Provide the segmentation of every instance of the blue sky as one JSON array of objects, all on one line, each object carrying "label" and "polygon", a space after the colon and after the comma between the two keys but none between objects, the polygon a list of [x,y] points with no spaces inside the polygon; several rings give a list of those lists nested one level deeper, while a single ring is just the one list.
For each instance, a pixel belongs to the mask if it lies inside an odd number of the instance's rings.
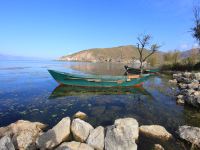
[{"label": "blue sky", "polygon": [[153,41],[162,45],[161,51],[177,49],[185,50],[190,48],[195,45],[196,41],[191,37],[190,29],[193,25],[193,14],[192,9],[195,2],[191,0],[0,0],[0,54],[9,54],[23,56],[54,58],[64,55],[79,51],[84,49],[104,47],[111,47],[123,45],[137,44],[137,36],[142,33],[150,33],[153,37],[152,43]]}]

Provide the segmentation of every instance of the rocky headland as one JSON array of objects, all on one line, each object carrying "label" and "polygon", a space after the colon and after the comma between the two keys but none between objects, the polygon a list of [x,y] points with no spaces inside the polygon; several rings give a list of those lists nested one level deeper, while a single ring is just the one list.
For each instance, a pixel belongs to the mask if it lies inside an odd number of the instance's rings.
[{"label": "rocky headland", "polygon": [[[131,45],[126,45],[128,46],[121,46],[109,48],[95,48],[86,50],[82,50],[78,52],[73,54],[60,57],[58,60],[63,61],[70,61],[87,62],[111,62],[118,63],[116,62],[123,63],[139,63],[138,58],[139,58],[139,54],[137,49],[135,46]],[[161,52],[157,52],[154,56],[158,63],[161,63],[163,60],[163,53]],[[150,53],[148,50],[144,50],[144,54],[147,55]]]}]

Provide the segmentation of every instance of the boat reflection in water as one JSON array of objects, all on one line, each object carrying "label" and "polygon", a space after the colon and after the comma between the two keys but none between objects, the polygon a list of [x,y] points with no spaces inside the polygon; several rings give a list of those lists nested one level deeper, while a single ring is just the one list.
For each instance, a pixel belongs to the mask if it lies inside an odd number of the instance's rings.
[{"label": "boat reflection in water", "polygon": [[63,97],[68,96],[73,96],[90,95],[117,95],[134,94],[139,94],[149,96],[151,96],[149,92],[145,90],[142,86],[142,84],[138,84],[131,87],[114,87],[116,88],[110,87],[85,87],[79,86],[61,85],[57,86],[52,92],[50,96],[49,97],[50,99],[55,98]]}]

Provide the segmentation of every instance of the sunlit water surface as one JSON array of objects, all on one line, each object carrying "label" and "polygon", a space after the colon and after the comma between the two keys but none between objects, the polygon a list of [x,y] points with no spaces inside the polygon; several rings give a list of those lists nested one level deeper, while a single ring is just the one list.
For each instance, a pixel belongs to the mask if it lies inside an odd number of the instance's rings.
[{"label": "sunlit water surface", "polygon": [[[122,64],[96,63],[86,63],[32,60],[26,61],[14,60],[0,61],[0,126],[4,126],[21,119],[33,121],[37,121],[48,124],[50,128],[57,123],[62,118],[66,116],[72,116],[75,112],[80,111],[87,113],[88,117],[87,121],[94,126],[101,125],[105,126],[112,125],[115,119],[126,117],[133,117],[138,120],[139,124],[158,124],[163,126],[174,135],[179,125],[188,125],[200,127],[200,111],[188,106],[178,106],[175,101],[175,96],[177,93],[177,89],[171,85],[168,84],[169,76],[161,75],[153,77],[148,80],[141,87],[117,88],[87,88],[68,86],[59,86],[50,75],[46,69],[52,69],[79,74],[98,74],[119,75],[123,75],[124,69]],[[139,149],[151,149],[156,142],[164,145],[166,149],[183,149],[183,143],[176,139],[173,141],[167,143],[141,137],[138,142]]]}]

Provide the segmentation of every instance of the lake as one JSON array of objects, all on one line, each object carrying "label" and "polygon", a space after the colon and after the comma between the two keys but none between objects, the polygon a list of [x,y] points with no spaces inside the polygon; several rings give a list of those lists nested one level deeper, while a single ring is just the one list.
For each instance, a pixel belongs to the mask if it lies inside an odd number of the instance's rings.
[{"label": "lake", "polygon": [[[122,64],[98,63],[89,63],[67,62],[40,60],[9,60],[7,61],[1,61],[0,66],[0,126],[5,126],[18,120],[21,119],[33,121],[37,121],[48,124],[50,128],[53,126],[65,116],[71,116],[78,111],[85,112],[88,116],[87,121],[94,126],[100,125],[105,126],[112,125],[115,119],[125,117],[132,117],[138,120],[140,125],[153,124],[158,124],[163,126],[170,132],[175,135],[178,126],[187,124],[188,125],[200,127],[200,111],[188,106],[181,106],[176,104],[176,96],[178,89],[168,83],[170,76],[166,75],[161,75],[152,77],[139,87],[119,88],[88,88],[68,86],[60,86],[50,75],[46,69],[51,69],[79,74],[96,74],[119,75],[123,75],[124,69]],[[143,138],[139,140],[139,149],[149,149],[154,141]],[[174,149],[181,149],[182,143],[176,140],[171,143],[164,144],[167,148]]]}]

